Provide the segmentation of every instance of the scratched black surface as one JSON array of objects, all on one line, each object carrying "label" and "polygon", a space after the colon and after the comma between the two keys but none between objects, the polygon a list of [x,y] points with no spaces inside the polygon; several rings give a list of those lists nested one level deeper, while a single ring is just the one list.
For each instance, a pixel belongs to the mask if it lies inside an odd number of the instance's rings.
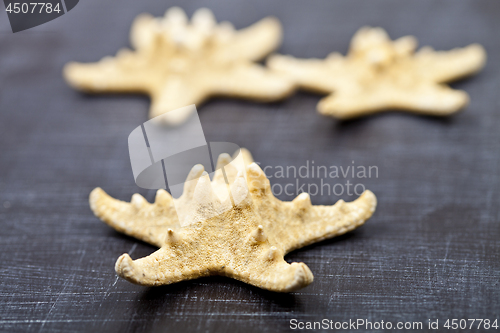
[{"label": "scratched black surface", "polygon": [[[492,1],[372,1],[189,1],[183,5],[189,14],[202,5],[212,8],[219,20],[230,20],[240,29],[267,15],[276,15],[284,25],[284,40],[279,52],[304,57],[323,57],[333,50],[345,52],[352,34],[363,25],[383,26],[393,38],[412,33],[423,43],[445,50],[479,41],[488,51],[489,61],[483,73],[452,85],[470,93],[471,104],[465,111],[445,120],[393,112],[344,123],[318,115],[314,108],[320,96],[300,92],[285,101],[266,105],[231,99],[215,99],[198,108],[208,141],[230,141],[249,148],[263,165],[302,165],[314,159],[316,165],[351,165],[378,166],[379,178],[357,180],[376,193],[380,206],[366,225],[347,235],[293,252],[285,259],[306,262],[316,279],[308,288],[289,294],[274,294],[225,278],[210,278],[153,289],[136,286],[116,277],[113,266],[118,256],[128,251],[134,259],[151,254],[155,248],[115,232],[92,215],[87,204],[88,193],[99,185],[112,195],[126,201],[137,190],[151,200],[154,192],[138,189],[133,182],[127,147],[128,132],[146,120],[149,99],[139,96],[88,96],[71,90],[60,77],[63,64],[70,60],[94,61],[127,45],[129,25],[137,13],[149,12],[159,16],[173,1],[85,1],[63,17],[31,30],[12,35],[2,8],[0,23],[0,331],[62,332],[75,331],[135,332],[146,331],[248,331],[273,332],[289,329],[289,319],[342,321],[360,318],[376,321],[422,321],[452,318],[500,318],[500,204],[500,97],[500,47],[498,39],[500,3]],[[338,196],[312,196],[315,204],[332,204]],[[272,179],[273,183],[285,184],[289,179]],[[332,183],[345,181],[331,178]]]}]

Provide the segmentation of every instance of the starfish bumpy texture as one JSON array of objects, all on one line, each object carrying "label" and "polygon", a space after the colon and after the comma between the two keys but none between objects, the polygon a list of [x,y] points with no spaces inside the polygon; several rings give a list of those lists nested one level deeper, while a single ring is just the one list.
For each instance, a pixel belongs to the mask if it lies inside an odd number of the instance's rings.
[{"label": "starfish bumpy texture", "polygon": [[[231,164],[231,157],[225,153],[219,156],[217,169],[212,182],[201,165],[194,166],[189,175],[181,197],[173,199],[169,193],[161,189],[157,192],[155,202],[151,204],[138,194],[134,194],[130,203],[122,202],[111,197],[98,187],[90,195],[90,206],[96,216],[117,230],[161,248],[146,258],[135,260],[125,253],[117,261],[115,267],[117,274],[131,282],[146,286],[158,286],[211,275],[220,275],[230,277],[258,287],[278,292],[290,292],[306,286],[313,281],[313,275],[304,263],[287,263],[284,259],[285,254],[300,247],[345,233],[363,224],[373,213],[376,207],[376,198],[373,193],[367,190],[355,201],[348,203],[341,200],[332,206],[312,206],[308,193],[303,193],[291,202],[282,202],[273,196],[269,181],[260,167],[253,162],[248,151],[242,150],[246,165],[244,170],[239,170]],[[178,221],[175,207],[184,207],[190,211],[189,219]],[[228,187],[225,176],[230,184],[231,201],[228,197]]]},{"label": "starfish bumpy texture", "polygon": [[[185,105],[199,104],[211,96],[216,95],[246,98],[265,102],[281,99],[293,92],[293,84],[283,76],[269,71],[253,62],[260,60],[278,47],[282,37],[281,25],[276,18],[268,17],[243,30],[236,31],[229,22],[217,23],[209,9],[200,9],[194,13],[190,23],[185,14],[179,7],[173,7],[167,11],[164,18],[155,18],[146,14],[139,15],[132,24],[130,40],[135,50],[121,49],[115,57],[105,57],[100,62],[90,64],[72,63],[67,64],[64,69],[64,76],[73,87],[89,92],[135,92],[149,94],[152,100],[150,119]],[[170,119],[165,120],[172,124],[182,123],[185,119]]]},{"label": "starfish bumpy texture", "polygon": [[268,66],[277,72],[285,73],[304,89],[331,94],[320,101],[317,107],[320,113],[343,119],[351,118],[391,109],[400,109],[422,114],[439,116],[452,114],[468,104],[468,95],[462,91],[454,90],[443,84],[478,72],[485,64],[486,55],[482,46],[475,44],[449,51],[435,51],[429,47],[423,47],[416,53],[417,41],[413,36],[407,36],[391,41],[384,29],[364,27],[359,30],[352,39],[349,51],[345,57],[338,53],[332,53],[325,59],[299,59],[289,56],[274,55],[268,59]]}]

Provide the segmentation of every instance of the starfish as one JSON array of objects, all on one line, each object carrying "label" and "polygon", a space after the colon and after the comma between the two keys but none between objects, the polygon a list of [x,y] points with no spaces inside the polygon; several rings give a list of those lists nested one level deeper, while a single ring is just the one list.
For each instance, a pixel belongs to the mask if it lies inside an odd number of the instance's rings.
[{"label": "starfish", "polygon": [[[174,7],[167,11],[164,18],[156,18],[146,14],[139,15],[132,24],[130,39],[135,51],[124,49],[120,50],[115,57],[106,57],[96,63],[85,64],[72,62],[65,66],[63,73],[68,83],[78,89],[90,92],[135,92],[149,94],[152,100],[149,116],[152,118],[186,105],[201,103],[212,95],[221,95],[244,98],[266,102],[282,99],[294,91],[293,83],[282,75],[271,72],[254,62],[260,60],[279,46],[282,34],[280,22],[276,18],[268,17],[243,30],[236,31],[228,21],[217,24],[210,10],[203,8],[195,12],[190,23],[182,9]],[[185,117],[165,120],[172,124],[183,123]]]},{"label": "starfish", "polygon": [[[260,167],[252,161],[251,155],[244,150],[245,163],[244,170],[238,170],[231,162],[229,154],[220,154],[212,182],[201,164],[194,166],[190,172],[182,196],[175,200],[163,189],[158,190],[154,204],[135,193],[130,203],[119,201],[109,196],[100,188],[94,189],[90,195],[90,206],[96,216],[115,229],[161,248],[149,256],[133,261],[128,254],[121,255],[114,266],[118,275],[133,283],[146,286],[158,286],[211,275],[227,276],[258,287],[278,292],[290,292],[306,286],[314,280],[309,268],[303,263],[288,264],[284,259],[285,254],[295,249],[348,232],[363,224],[375,212],[376,198],[373,193],[367,190],[355,201],[348,203],[341,200],[332,206],[312,206],[308,193],[302,193],[291,202],[283,202],[273,196],[269,181]],[[190,211],[190,218],[179,222],[175,208],[183,206]],[[227,195],[229,182],[231,201]]]},{"label": "starfish", "polygon": [[391,41],[384,29],[365,27],[359,30],[352,39],[349,51],[345,57],[338,53],[332,53],[325,59],[297,59],[290,56],[275,55],[270,57],[267,65],[276,72],[285,73],[304,89],[330,94],[319,102],[317,108],[320,113],[344,119],[366,115],[390,109],[400,109],[427,115],[442,116],[451,114],[466,106],[468,102],[468,95],[463,91],[454,90],[443,84],[478,72],[485,64],[486,55],[482,46],[475,43],[463,48],[437,52],[429,47],[423,47],[416,53],[417,41],[413,36],[407,36]]}]

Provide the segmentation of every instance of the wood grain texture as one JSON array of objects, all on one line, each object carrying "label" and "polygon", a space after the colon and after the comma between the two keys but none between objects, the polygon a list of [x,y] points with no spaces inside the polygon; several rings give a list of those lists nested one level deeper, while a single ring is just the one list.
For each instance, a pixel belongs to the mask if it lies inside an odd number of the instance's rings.
[{"label": "wood grain texture", "polygon": [[[151,201],[155,193],[138,189],[134,184],[128,155],[127,138],[131,130],[146,120],[149,102],[145,97],[116,95],[91,96],[75,92],[64,83],[60,72],[67,61],[95,61],[127,45],[130,22],[140,11],[160,15],[174,2],[134,1],[107,2],[86,0],[65,16],[36,28],[16,34],[10,32],[3,9],[0,15],[0,234],[0,331],[11,332],[140,332],[187,331],[222,332],[247,331],[272,332],[289,330],[289,319],[341,321],[360,318],[376,321],[422,321],[452,318],[500,318],[500,112],[500,46],[498,40],[500,3],[493,1],[300,1],[193,1],[185,6],[188,13],[203,5],[211,8],[219,20],[230,20],[240,29],[267,15],[275,15],[283,22],[285,39],[279,52],[300,57],[323,57],[333,50],[345,53],[352,34],[363,25],[382,26],[394,38],[411,33],[422,44],[445,50],[477,42],[484,45],[488,53],[488,65],[479,75],[452,85],[469,93],[472,101],[465,111],[445,120],[393,112],[342,123],[316,114],[315,107],[320,96],[300,92],[283,102],[265,105],[232,99],[216,99],[198,108],[208,141],[230,141],[250,149],[263,166],[293,165],[298,167],[313,159],[316,165],[376,165],[380,177],[362,180],[364,185],[378,196],[379,206],[373,218],[363,227],[344,236],[290,253],[286,260],[306,262],[316,278],[308,288],[289,294],[274,294],[225,278],[208,278],[157,288],[143,288],[117,278],[113,268],[117,257],[126,251],[135,259],[148,255],[156,249],[112,230],[92,215],[87,202],[89,192],[98,185],[115,197],[126,200],[137,191]],[[339,196],[312,196],[313,204],[333,204]],[[273,178],[272,183],[286,184],[291,179]],[[303,181],[319,184],[318,178]],[[290,200],[291,196],[281,195],[279,199]]]}]

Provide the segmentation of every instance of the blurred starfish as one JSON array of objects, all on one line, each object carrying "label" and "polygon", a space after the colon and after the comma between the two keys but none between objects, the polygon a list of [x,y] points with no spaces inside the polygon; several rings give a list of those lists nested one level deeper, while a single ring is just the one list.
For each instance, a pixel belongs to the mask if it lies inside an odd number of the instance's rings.
[{"label": "blurred starfish", "polygon": [[[282,202],[273,196],[269,180],[257,164],[253,163],[249,152],[242,150],[246,166],[243,171],[232,165],[230,155],[224,154],[220,155],[217,169],[212,182],[201,164],[193,167],[185,184],[183,196],[175,200],[164,190],[158,190],[155,201],[151,204],[138,194],[133,195],[131,203],[123,202],[112,198],[98,187],[90,194],[90,206],[96,216],[117,230],[161,248],[149,256],[133,261],[128,254],[123,254],[116,262],[115,269],[118,275],[134,283],[147,286],[158,286],[211,275],[224,275],[271,291],[288,292],[305,287],[313,281],[313,275],[304,263],[287,263],[284,259],[285,254],[295,249],[348,232],[363,224],[375,212],[376,198],[373,193],[367,190],[355,201],[348,203],[341,200],[332,206],[312,206],[308,193],[302,193],[291,202]],[[188,218],[180,222],[177,216],[180,208],[188,212]]]},{"label": "blurred starfish", "polygon": [[[182,9],[174,7],[167,11],[164,18],[155,18],[146,14],[139,15],[132,24],[131,33],[131,43],[135,50],[121,49],[115,57],[105,57],[100,62],[90,64],[70,63],[64,67],[64,77],[75,88],[90,92],[137,92],[149,94],[152,100],[150,118],[154,117],[183,106],[200,103],[214,95],[220,95],[253,99],[261,101],[274,101],[285,97],[293,91],[293,84],[282,75],[270,72],[263,67],[254,63],[276,49],[280,42],[282,33],[280,23],[276,18],[268,17],[243,30],[236,31],[228,21],[217,24],[210,10],[202,8],[195,12],[190,23]],[[186,118],[165,118],[172,124],[182,123]]]},{"label": "blurred starfish", "polygon": [[355,34],[351,42],[349,53],[344,57],[338,53],[331,53],[325,60],[315,59],[297,59],[290,56],[275,55],[269,58],[268,66],[277,72],[285,73],[301,87],[330,95],[320,101],[317,107],[320,113],[343,119],[351,118],[391,109],[402,109],[418,113],[439,116],[452,114],[468,104],[468,95],[462,91],[454,90],[443,84],[478,72],[485,64],[486,55],[482,46],[473,44],[463,48],[437,52],[426,46],[416,53],[417,41],[413,36],[407,36],[391,41],[384,29],[364,27]]}]

